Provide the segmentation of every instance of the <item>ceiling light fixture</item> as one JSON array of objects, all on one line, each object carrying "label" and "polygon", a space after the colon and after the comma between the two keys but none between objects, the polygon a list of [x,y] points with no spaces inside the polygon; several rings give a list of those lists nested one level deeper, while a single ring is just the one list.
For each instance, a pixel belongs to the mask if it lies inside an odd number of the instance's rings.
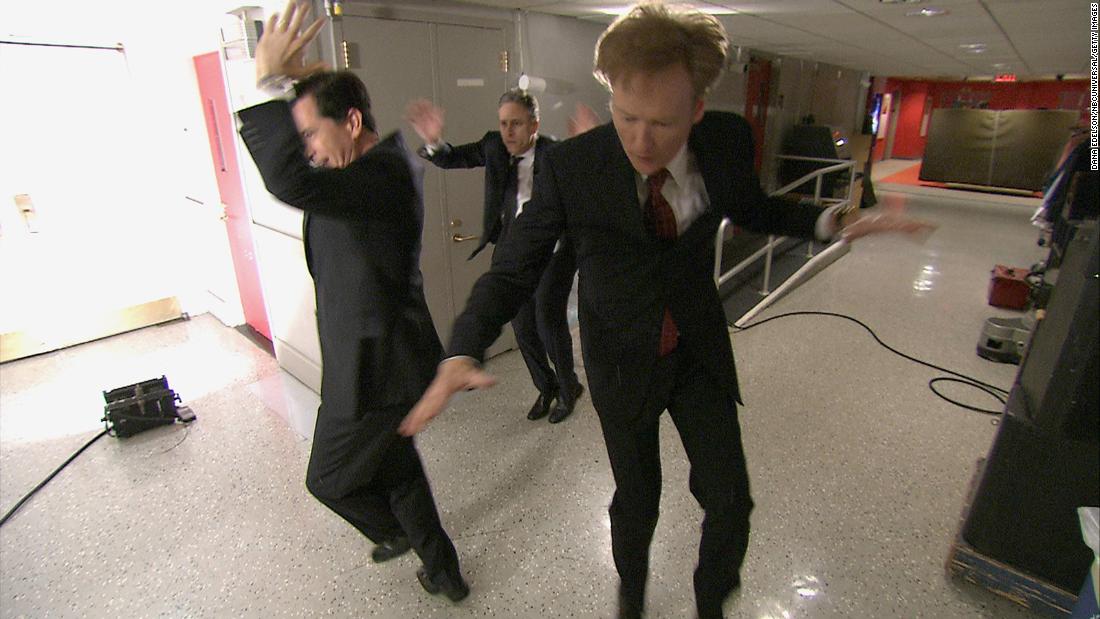
[{"label": "ceiling light fixture", "polygon": [[948,14],[948,10],[932,7],[928,7],[915,11],[906,12],[906,16],[913,17],[931,17],[940,16]]}]

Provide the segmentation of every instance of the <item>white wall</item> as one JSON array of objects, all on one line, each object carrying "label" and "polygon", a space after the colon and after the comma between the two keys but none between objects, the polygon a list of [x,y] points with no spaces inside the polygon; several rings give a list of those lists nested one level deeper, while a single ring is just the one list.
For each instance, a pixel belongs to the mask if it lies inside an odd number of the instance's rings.
[{"label": "white wall", "polygon": [[522,12],[519,31],[518,70],[548,80],[547,91],[536,94],[540,104],[541,120],[540,129],[542,133],[564,139],[568,137],[567,120],[574,112],[576,103],[582,103],[590,107],[604,120],[609,120],[607,92],[592,75],[593,47],[606,25],[586,21],[531,12]]},{"label": "white wall", "polygon": [[[193,56],[219,49],[219,26],[226,21],[225,12],[238,4],[222,0],[209,0],[148,3],[135,0],[105,0],[97,3],[80,0],[59,0],[49,3],[5,2],[0,5],[0,33],[8,41],[123,47],[131,84],[126,94],[107,90],[76,93],[72,101],[73,115],[64,122],[96,122],[80,115],[81,101],[92,96],[100,100],[121,97],[116,104],[131,109],[129,123],[119,128],[134,145],[132,153],[118,164],[127,168],[126,180],[134,191],[140,191],[148,210],[147,233],[161,239],[162,250],[144,258],[161,277],[157,282],[135,281],[127,283],[134,297],[156,295],[166,288],[183,303],[184,311],[195,314],[207,310],[206,280],[212,269],[232,269],[225,255],[219,255],[215,264],[207,254],[211,233],[224,235],[224,227],[219,220],[220,204],[192,60]],[[33,96],[34,89],[19,84],[26,96]],[[96,145],[74,145],[94,151]],[[43,73],[42,81],[52,77]]]}]

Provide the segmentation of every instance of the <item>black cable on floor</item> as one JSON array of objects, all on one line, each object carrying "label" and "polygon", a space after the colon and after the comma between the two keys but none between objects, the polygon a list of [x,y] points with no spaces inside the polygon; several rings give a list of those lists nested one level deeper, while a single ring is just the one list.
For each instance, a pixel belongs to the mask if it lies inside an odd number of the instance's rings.
[{"label": "black cable on floor", "polygon": [[877,343],[891,352],[905,359],[936,370],[950,374],[958,378],[944,377],[939,377],[931,379],[928,384],[930,389],[939,397],[950,403],[966,409],[992,415],[1001,415],[1003,410],[984,409],[964,404],[949,398],[935,388],[935,384],[939,382],[955,382],[974,387],[991,395],[1003,404],[1007,402],[1008,390],[980,381],[974,378],[933,364],[911,356],[902,352],[883,342],[871,328],[861,321],[848,315],[823,311],[795,311],[781,314],[758,321],[743,327],[732,325],[738,331],[745,331],[777,319],[791,316],[810,315],[830,316],[844,319],[855,323],[867,331]]},{"label": "black cable on floor", "polygon": [[67,459],[45,479],[40,483],[26,495],[0,519],[0,527],[36,493],[50,481],[78,456],[95,442],[107,434],[107,430],[103,430],[85,444]]}]

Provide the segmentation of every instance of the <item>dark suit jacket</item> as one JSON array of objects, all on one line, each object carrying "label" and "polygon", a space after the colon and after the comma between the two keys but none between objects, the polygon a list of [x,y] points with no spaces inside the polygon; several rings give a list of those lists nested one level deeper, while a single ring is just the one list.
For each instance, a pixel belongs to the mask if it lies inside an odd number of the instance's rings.
[{"label": "dark suit jacket", "polygon": [[600,415],[618,415],[624,422],[639,410],[656,360],[663,313],[668,307],[680,331],[679,348],[698,358],[731,399],[741,402],[725,315],[712,276],[715,234],[722,216],[753,231],[810,238],[820,212],[820,208],[767,199],[753,171],[753,146],[749,124],[736,114],[708,112],[690,133],[689,148],[696,158],[711,205],[675,242],[659,241],[646,232],[633,170],[612,125],[604,125],[558,145],[549,153],[535,183],[533,198],[495,254],[493,268],[476,283],[465,310],[455,323],[449,354],[481,358],[484,351],[534,288],[558,238],[564,231],[575,247],[579,272],[578,303],[583,357],[593,402]]},{"label": "dark suit jacket", "polygon": [[406,148],[399,134],[390,134],[345,169],[312,170],[303,154],[303,148],[286,102],[273,101],[241,111],[241,134],[258,167],[268,190],[280,200],[305,212],[303,236],[307,265],[315,283],[318,327],[322,354],[322,409],[328,415],[355,421],[374,409],[415,402],[434,375],[442,349],[424,298],[419,260],[423,216],[421,163]]},{"label": "dark suit jacket", "polygon": [[[510,156],[499,131],[490,131],[479,141],[456,146],[446,143],[438,150],[429,156],[425,147],[418,148],[418,154],[441,168],[469,168],[484,167],[484,201],[482,234],[479,243],[468,258],[473,259],[489,243],[498,243],[502,227],[501,216],[504,211],[503,200]],[[537,173],[547,152],[557,142],[552,138],[539,135],[536,142],[533,173]]]}]

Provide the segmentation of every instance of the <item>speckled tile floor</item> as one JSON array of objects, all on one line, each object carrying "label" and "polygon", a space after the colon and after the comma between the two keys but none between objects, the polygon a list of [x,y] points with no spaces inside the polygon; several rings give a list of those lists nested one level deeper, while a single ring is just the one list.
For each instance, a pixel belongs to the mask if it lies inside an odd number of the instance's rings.
[{"label": "speckled tile floor", "polygon": [[[273,359],[207,315],[0,366],[0,509],[6,510],[100,428],[101,390],[164,374],[199,418],[190,427],[164,427],[127,439],[104,438],[91,447],[0,529],[0,617],[261,617],[326,615],[344,617],[613,617],[616,581],[611,559],[606,508],[613,488],[597,421],[587,397],[572,418],[557,427],[523,418],[532,395],[519,354],[507,353],[489,363],[501,384],[491,392],[467,394],[418,441],[446,526],[454,538],[473,594],[457,607],[425,594],[415,582],[412,554],[380,566],[370,563],[370,544],[309,496],[302,484],[317,396],[278,369]],[[727,604],[727,617],[762,619],[801,617],[1026,617],[1029,613],[987,591],[946,578],[944,564],[976,460],[986,454],[996,429],[989,417],[956,408],[935,397],[925,385],[935,373],[888,354],[853,324],[824,317],[788,318],[732,335],[747,406],[740,412],[756,507],[742,593]],[[762,314],[761,318],[799,309],[848,313],[867,322],[885,341],[909,353],[1007,388],[1017,368],[985,362],[973,353],[982,320],[1001,313],[984,304],[989,272],[995,263],[1025,266],[1043,256],[1027,221],[1033,207],[980,196],[898,194],[878,189],[882,209],[905,209],[942,226],[924,245],[892,238],[868,239]],[[668,417],[662,424],[665,479],[662,514],[653,545],[649,617],[691,617],[691,578],[701,513],[687,491],[687,463]],[[985,395],[959,392],[956,396],[986,406]]]}]

